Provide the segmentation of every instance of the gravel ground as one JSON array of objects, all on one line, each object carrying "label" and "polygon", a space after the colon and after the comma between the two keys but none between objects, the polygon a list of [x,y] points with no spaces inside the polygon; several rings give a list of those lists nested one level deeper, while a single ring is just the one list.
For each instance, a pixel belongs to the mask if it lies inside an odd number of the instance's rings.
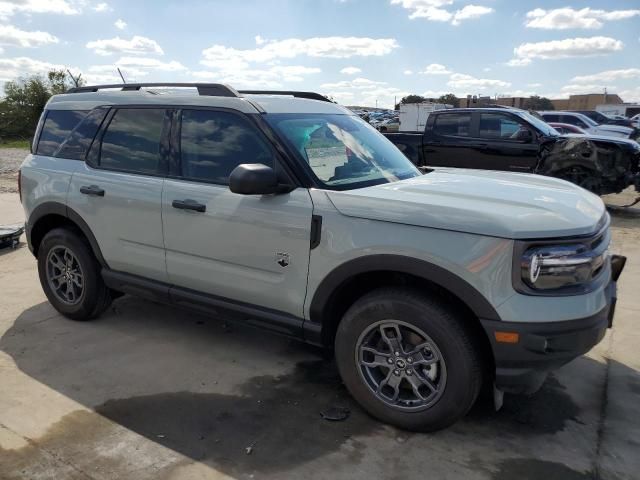
[{"label": "gravel ground", "polygon": [[17,192],[17,173],[20,166],[25,157],[29,153],[27,149],[11,148],[0,148],[0,193],[10,193]]}]

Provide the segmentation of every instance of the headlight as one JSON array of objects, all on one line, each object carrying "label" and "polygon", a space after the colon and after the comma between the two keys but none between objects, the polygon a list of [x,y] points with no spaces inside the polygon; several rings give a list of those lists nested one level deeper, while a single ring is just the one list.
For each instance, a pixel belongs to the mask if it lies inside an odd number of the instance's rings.
[{"label": "headlight", "polygon": [[513,278],[514,288],[519,292],[531,295],[575,295],[585,293],[596,288],[608,279],[601,275],[608,267],[610,262],[608,249],[610,237],[608,230],[603,230],[597,235],[589,238],[570,241],[542,241],[537,243],[529,242],[516,242],[514,253],[514,267]]},{"label": "headlight", "polygon": [[539,290],[549,290],[560,289],[564,287],[584,284],[590,282],[604,264],[607,257],[607,249],[603,254],[595,255],[583,245],[570,245],[566,246],[555,246],[532,248],[526,251],[522,258],[522,281],[531,288]]}]

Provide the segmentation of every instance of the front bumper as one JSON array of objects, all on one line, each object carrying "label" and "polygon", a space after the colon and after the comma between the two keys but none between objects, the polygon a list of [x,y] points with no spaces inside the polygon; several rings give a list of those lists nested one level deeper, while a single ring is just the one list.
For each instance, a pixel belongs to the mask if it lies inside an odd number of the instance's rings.
[{"label": "front bumper", "polygon": [[549,371],[556,369],[588,351],[602,340],[607,330],[612,324],[616,304],[617,282],[627,259],[621,256],[612,256],[612,280],[606,288],[607,304],[602,310],[589,317],[569,321],[533,323],[480,320],[490,340],[496,365],[495,376],[495,384],[498,389],[510,393],[532,393],[540,388]]}]

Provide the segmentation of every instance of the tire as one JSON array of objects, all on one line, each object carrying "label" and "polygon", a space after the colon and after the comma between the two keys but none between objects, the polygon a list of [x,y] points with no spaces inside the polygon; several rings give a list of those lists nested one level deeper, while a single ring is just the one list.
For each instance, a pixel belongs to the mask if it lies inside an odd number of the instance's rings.
[{"label": "tire", "polygon": [[[435,431],[449,426],[465,415],[476,401],[481,388],[484,369],[480,350],[459,315],[445,304],[426,296],[422,293],[408,288],[393,287],[377,289],[357,300],[347,311],[338,327],[335,342],[336,361],[342,378],[351,395],[373,416],[396,427],[413,431]],[[405,347],[398,358],[380,333],[384,330],[386,338],[394,335],[396,330],[389,325],[398,325]],[[376,351],[388,353],[395,364],[371,368],[362,366],[359,358],[376,364],[389,363],[389,358],[371,354],[369,348],[379,336]],[[397,371],[401,375],[397,405],[387,397],[394,397],[396,388],[383,387],[381,391],[385,398],[375,392],[377,380],[380,386],[388,378],[390,383],[398,381]],[[417,355],[405,355],[417,345],[407,346],[412,338],[416,344],[427,345]],[[435,391],[422,385],[424,378],[431,380],[431,385],[438,387]],[[412,384],[418,380],[420,396],[428,399],[419,399]],[[414,367],[402,371],[410,360]],[[422,362],[433,361],[428,370]],[[438,356],[442,360],[434,362]],[[366,345],[366,351],[360,348]]]},{"label": "tire", "polygon": [[[100,315],[111,303],[111,295],[101,276],[101,268],[88,243],[79,235],[70,229],[62,228],[57,228],[48,232],[43,238],[38,251],[38,269],[40,282],[49,301],[58,312],[73,320],[84,321],[92,319]],[[75,294],[69,293],[69,282],[73,283],[72,290]],[[65,283],[59,291],[55,287]]]}]

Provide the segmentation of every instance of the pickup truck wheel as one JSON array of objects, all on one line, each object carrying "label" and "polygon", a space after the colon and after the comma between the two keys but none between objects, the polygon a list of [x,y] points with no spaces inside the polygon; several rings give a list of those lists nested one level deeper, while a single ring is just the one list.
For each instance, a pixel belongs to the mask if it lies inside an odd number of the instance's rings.
[{"label": "pickup truck wheel", "polygon": [[88,320],[96,317],[106,309],[112,301],[109,290],[104,283],[100,274],[100,267],[90,248],[83,239],[70,230],[63,228],[56,228],[46,234],[41,243],[38,252],[38,264],[39,278],[44,291],[50,303],[62,314],[71,319],[78,320]]},{"label": "pickup truck wheel", "polygon": [[397,427],[417,431],[432,431],[447,427],[466,414],[475,402],[481,388],[483,367],[479,351],[460,318],[445,305],[417,291],[404,288],[384,288],[372,292],[359,299],[345,314],[338,328],[335,343],[335,355],[343,381],[352,395],[371,415]]}]

